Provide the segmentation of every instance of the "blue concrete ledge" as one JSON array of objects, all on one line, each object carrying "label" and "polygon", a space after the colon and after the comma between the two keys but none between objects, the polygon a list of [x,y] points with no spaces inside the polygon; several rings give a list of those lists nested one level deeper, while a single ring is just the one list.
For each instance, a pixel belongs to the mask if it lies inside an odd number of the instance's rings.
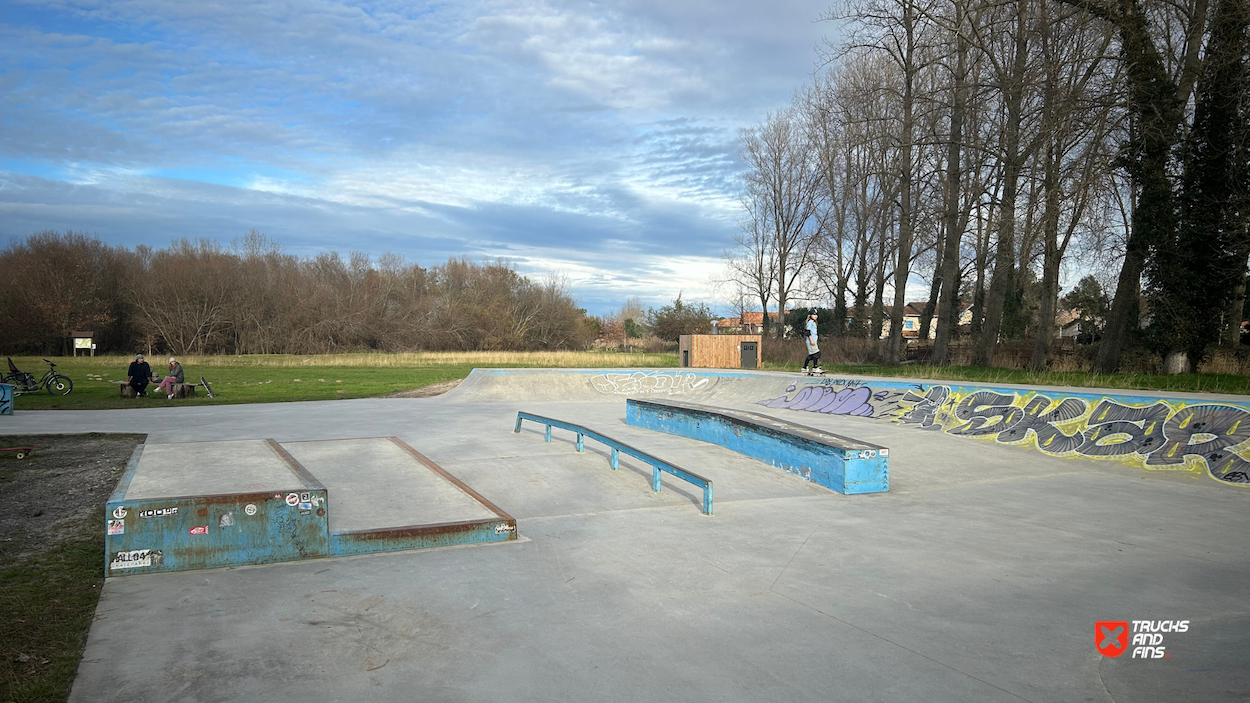
[{"label": "blue concrete ledge", "polygon": [[317,558],[345,556],[514,540],[518,538],[516,520],[459,480],[397,438],[387,438],[414,455],[415,459],[459,488],[493,513],[493,517],[465,521],[346,531],[329,530],[331,503],[328,489],[274,440],[266,440],[290,469],[289,485],[279,489],[220,494],[130,498],[126,497],[144,451],[144,444],[137,447],[107,506],[105,551],[106,573],[109,577],[272,563]]},{"label": "blue concrete ledge", "polygon": [[736,411],[668,400],[628,398],[626,420],[628,425],[713,443],[766,463],[843,494],[855,494],[885,492],[889,489],[888,449],[883,447],[755,413]]}]

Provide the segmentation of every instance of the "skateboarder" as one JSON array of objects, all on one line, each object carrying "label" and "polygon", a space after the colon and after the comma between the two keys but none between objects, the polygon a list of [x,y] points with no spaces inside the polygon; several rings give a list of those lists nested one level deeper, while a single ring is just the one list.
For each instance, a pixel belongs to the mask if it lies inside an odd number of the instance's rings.
[{"label": "skateboarder", "polygon": [[[817,341],[817,310],[813,308],[810,310],[806,325],[804,340],[808,354],[803,364],[803,371],[805,371],[810,375],[824,373],[819,364],[819,360],[821,353]],[[812,368],[808,371],[809,362]]]}]

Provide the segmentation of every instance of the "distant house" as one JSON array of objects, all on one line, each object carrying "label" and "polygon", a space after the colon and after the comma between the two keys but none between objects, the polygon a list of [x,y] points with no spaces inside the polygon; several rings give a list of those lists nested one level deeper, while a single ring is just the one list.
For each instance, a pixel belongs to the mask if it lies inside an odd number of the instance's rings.
[{"label": "distant house", "polygon": [[1077,310],[1062,310],[1057,312],[1055,317],[1056,337],[1060,339],[1075,338],[1080,334],[1082,313]]},{"label": "distant house", "polygon": [[[926,301],[909,302],[904,308],[902,335],[904,339],[919,339],[921,320]],[[883,319],[879,338],[884,339],[889,336],[893,306],[883,306]],[[961,305],[957,318],[957,322],[960,327],[971,324],[972,316],[972,310],[970,305]],[[935,339],[938,325],[938,315],[935,311],[929,330],[929,340]],[[854,317],[855,310],[851,308],[848,312],[848,325]],[[865,319],[871,319],[871,310],[866,310]]]},{"label": "distant house", "polygon": [[[713,322],[713,333],[728,334],[763,334],[763,327],[764,313],[759,311],[741,313],[740,317],[725,318]],[[768,312],[771,327],[779,324],[782,318],[777,312]],[[786,310],[783,314],[790,311]]]}]

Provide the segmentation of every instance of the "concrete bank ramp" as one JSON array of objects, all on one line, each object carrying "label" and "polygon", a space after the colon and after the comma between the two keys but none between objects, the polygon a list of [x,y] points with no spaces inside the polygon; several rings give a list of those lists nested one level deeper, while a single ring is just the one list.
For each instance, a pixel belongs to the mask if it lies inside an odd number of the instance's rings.
[{"label": "concrete bank ramp", "polygon": [[1056,457],[1075,457],[1115,461],[1148,470],[1204,474],[1231,487],[1250,488],[1250,400],[1243,396],[1204,394],[1155,394],[1131,391],[1018,386],[852,376],[824,378],[781,372],[676,368],[657,369],[478,369],[440,402],[456,403],[597,402],[623,405],[626,398],[658,397],[723,407],[799,417],[842,416],[902,424],[976,440],[1023,447]]}]

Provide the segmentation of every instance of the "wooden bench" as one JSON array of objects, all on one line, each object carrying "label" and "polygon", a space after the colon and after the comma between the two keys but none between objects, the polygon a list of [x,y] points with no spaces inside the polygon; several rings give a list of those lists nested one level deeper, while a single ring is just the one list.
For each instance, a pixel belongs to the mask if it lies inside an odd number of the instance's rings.
[{"label": "wooden bench", "polygon": [[[173,385],[174,395],[177,398],[196,397],[196,386],[199,384],[191,383],[182,383]],[[120,397],[125,398],[133,398],[137,396],[134,388],[124,381],[111,381],[119,386]],[[156,384],[150,384],[148,387],[148,392],[162,393],[162,391],[156,388]]]}]

